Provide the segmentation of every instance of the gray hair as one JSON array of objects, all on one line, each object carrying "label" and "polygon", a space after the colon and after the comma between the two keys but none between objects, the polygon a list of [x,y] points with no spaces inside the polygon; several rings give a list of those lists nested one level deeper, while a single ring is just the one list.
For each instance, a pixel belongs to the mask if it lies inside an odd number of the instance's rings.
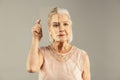
[{"label": "gray hair", "polygon": [[[62,8],[58,8],[56,7],[52,9],[48,16],[48,25],[50,28],[50,22],[53,15],[58,13],[63,14],[67,14],[68,18],[69,16],[70,21],[70,25],[72,25],[72,23],[70,15],[67,9]],[[70,37],[68,41],[71,42],[72,42],[73,38],[72,26],[71,28],[71,32]],[[51,32],[49,32],[49,39],[52,44],[54,40],[53,39],[51,35]]]}]

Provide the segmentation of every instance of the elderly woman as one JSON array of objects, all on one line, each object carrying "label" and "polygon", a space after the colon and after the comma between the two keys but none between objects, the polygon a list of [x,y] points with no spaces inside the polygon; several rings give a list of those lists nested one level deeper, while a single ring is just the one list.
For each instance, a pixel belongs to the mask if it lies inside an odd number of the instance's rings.
[{"label": "elderly woman", "polygon": [[84,50],[78,48],[70,44],[70,43],[72,40],[72,22],[69,13],[66,9],[57,8],[53,8],[48,17],[48,28],[50,40],[51,44],[47,46],[41,47],[39,47],[39,43],[43,35],[42,34],[42,30],[40,24],[40,20],[37,20],[36,24],[32,29],[33,36],[32,39],[32,44],[28,55],[27,62],[27,68],[28,72],[35,73],[33,72],[38,72],[39,74],[39,80],[90,80],[90,67],[89,58],[87,54]]}]

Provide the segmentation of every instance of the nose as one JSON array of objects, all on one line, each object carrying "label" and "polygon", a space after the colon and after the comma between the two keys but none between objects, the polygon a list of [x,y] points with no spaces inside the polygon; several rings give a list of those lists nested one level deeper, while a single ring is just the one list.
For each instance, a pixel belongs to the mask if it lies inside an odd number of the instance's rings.
[{"label": "nose", "polygon": [[61,24],[59,27],[59,31],[62,32],[64,31],[64,26]]}]

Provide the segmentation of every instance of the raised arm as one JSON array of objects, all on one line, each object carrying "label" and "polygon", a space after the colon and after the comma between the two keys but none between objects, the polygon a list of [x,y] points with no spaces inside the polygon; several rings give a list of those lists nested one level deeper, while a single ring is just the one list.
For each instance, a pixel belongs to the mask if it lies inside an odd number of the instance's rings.
[{"label": "raised arm", "polygon": [[31,46],[28,54],[27,61],[26,65],[27,71],[32,73],[37,72],[41,69],[40,68],[43,63],[43,57],[40,50],[39,49],[39,43],[43,35],[42,34],[42,30],[40,24],[40,20],[37,20],[37,21],[34,27],[32,27],[32,36],[33,34]]}]

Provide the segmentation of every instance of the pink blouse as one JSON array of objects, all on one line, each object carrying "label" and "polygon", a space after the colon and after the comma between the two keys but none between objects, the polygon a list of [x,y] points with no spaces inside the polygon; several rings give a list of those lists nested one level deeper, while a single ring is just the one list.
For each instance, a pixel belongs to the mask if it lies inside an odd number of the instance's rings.
[{"label": "pink blouse", "polygon": [[55,52],[53,48],[51,46],[47,46],[45,47],[41,47],[40,49],[42,52],[44,58],[44,62],[40,70],[39,75],[39,80],[82,80],[82,78],[81,73],[82,75],[81,66],[82,62],[81,55],[84,54],[84,51],[80,49],[76,48],[78,47],[73,46],[70,51],[64,54],[59,53]]}]

